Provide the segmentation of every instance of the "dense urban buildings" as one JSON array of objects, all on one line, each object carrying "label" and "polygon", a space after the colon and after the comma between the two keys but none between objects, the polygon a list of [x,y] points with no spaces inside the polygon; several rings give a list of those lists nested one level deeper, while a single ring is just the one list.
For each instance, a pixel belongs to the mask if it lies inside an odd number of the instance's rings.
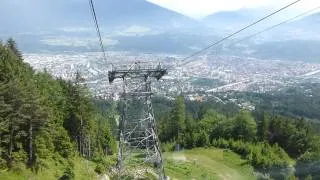
[{"label": "dense urban buildings", "polygon": [[312,63],[308,63],[301,61],[290,61],[266,59],[258,59],[246,57],[206,55],[195,58],[184,66],[180,66],[183,56],[179,55],[165,54],[150,54],[127,52],[108,52],[108,62],[103,61],[100,53],[82,53],[78,54],[74,53],[62,54],[24,54],[26,62],[30,63],[35,69],[41,71],[45,70],[55,76],[70,80],[74,78],[75,72],[79,71],[90,89],[96,96],[107,98],[118,98],[117,94],[121,89],[117,82],[109,84],[107,76],[108,71],[112,68],[129,68],[130,64],[137,62],[156,66],[160,63],[165,67],[169,68],[168,73],[161,81],[153,83],[153,91],[165,96],[170,97],[182,92],[188,94],[191,100],[200,92],[207,95],[213,94],[216,92],[241,91],[260,92],[272,91],[297,84],[306,80],[311,80],[316,81],[320,79],[320,64]]}]

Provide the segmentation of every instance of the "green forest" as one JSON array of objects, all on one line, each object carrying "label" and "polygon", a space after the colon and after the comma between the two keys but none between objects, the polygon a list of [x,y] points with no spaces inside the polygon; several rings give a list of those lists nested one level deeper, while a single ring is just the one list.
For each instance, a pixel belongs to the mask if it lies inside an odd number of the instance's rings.
[{"label": "green forest", "polygon": [[95,162],[95,170],[99,172],[106,168],[107,163],[104,157],[116,153],[117,149],[116,142],[111,130],[110,126],[113,116],[112,112],[104,113],[95,105],[89,92],[85,85],[81,84],[81,78],[78,72],[76,78],[73,82],[54,78],[46,72],[36,72],[27,64],[23,62],[22,54],[18,49],[14,41],[10,39],[5,43],[0,43],[0,166],[1,170],[0,175],[0,179],[7,179],[4,172],[23,173],[27,170],[34,173],[40,172],[48,168],[52,168],[57,169],[52,172],[53,179],[72,179],[77,175],[74,171],[79,159],[83,158]]},{"label": "green forest", "polygon": [[262,176],[262,179],[266,178],[283,179],[309,178],[320,179],[320,139],[319,132],[313,127],[313,123],[301,118],[295,118],[287,116],[271,114],[260,110],[251,112],[239,109],[233,104],[222,104],[211,102],[197,102],[185,101],[183,97],[179,95],[174,102],[160,98],[154,99],[154,105],[159,128],[159,137],[162,143],[162,147],[163,151],[171,151],[184,148],[189,149],[200,147],[215,147],[224,149],[228,149],[240,155],[262,175],[268,174],[269,177]]},{"label": "green forest", "polygon": [[[76,72],[76,77],[72,82],[51,76],[46,70],[42,72],[35,72],[30,65],[24,62],[22,55],[13,39],[10,39],[6,42],[0,42],[0,179],[14,179],[22,174],[29,174],[24,180],[33,175],[49,179],[88,179],[104,173],[115,165],[117,150],[117,126],[114,119],[119,116],[117,102],[102,100],[95,100],[84,83],[80,73]],[[254,111],[241,110],[233,103],[221,104],[210,101],[200,102],[186,101],[181,95],[172,100],[168,100],[162,97],[153,97],[153,104],[161,146],[163,152],[179,151],[184,149],[205,148],[213,147],[228,150],[240,155],[245,162],[254,168],[257,173],[257,179],[320,179],[320,134],[310,121],[301,116],[289,116],[284,113],[270,113],[270,107],[260,108]],[[85,174],[84,170],[92,168],[92,172]],[[86,167],[80,167],[81,163],[86,163]]]}]

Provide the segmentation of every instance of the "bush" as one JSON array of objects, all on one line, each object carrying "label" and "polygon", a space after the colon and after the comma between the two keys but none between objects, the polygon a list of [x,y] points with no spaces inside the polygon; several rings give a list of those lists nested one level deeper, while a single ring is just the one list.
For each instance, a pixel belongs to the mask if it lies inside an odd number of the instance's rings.
[{"label": "bush", "polygon": [[302,156],[298,158],[298,160],[296,164],[296,176],[297,176],[301,179],[305,179],[309,176],[311,176],[313,180],[314,179],[320,179],[320,152],[307,152],[302,155]]},{"label": "bush", "polygon": [[105,167],[101,164],[97,164],[94,170],[95,170],[96,173],[100,175],[101,174],[105,171]]},{"label": "bush", "polygon": [[175,149],[175,147],[176,143],[174,142],[168,142],[166,143],[162,143],[161,146],[161,150],[164,152],[168,152],[176,150]]},{"label": "bush", "polygon": [[312,176],[310,174],[304,179],[307,180],[312,180]]},{"label": "bush", "polygon": [[185,135],[184,146],[185,148],[190,149],[194,148],[196,143],[195,144],[195,140],[196,136],[195,133],[190,132],[192,133],[188,133]]},{"label": "bush", "polygon": [[244,158],[253,166],[256,168],[260,168],[264,169],[274,167],[286,167],[290,165],[291,160],[290,158],[283,149],[276,145],[271,146],[270,144],[259,142],[261,143],[253,143],[245,142],[241,140],[235,141],[231,139],[232,140],[227,140],[220,138],[217,140],[213,140],[212,143],[213,146],[221,148],[229,149],[239,154]]},{"label": "bush", "polygon": [[209,137],[205,131],[201,130],[198,134],[197,132],[195,137],[196,141],[196,147],[204,147],[210,145],[209,142]]},{"label": "bush", "polygon": [[11,167],[10,170],[15,173],[18,174],[22,174],[26,168],[25,164],[21,162],[13,162]]},{"label": "bush", "polygon": [[116,164],[117,160],[117,156],[97,156],[95,157],[91,160],[97,164],[94,170],[95,170],[96,173],[100,174],[104,173],[107,169],[109,169]]},{"label": "bush", "polygon": [[67,168],[64,173],[62,177],[59,178],[59,180],[73,180],[75,176],[75,175],[71,168]]},{"label": "bush", "polygon": [[69,137],[68,136],[67,131],[63,130],[60,130],[60,134],[58,136],[55,140],[54,142],[55,146],[55,150],[64,158],[68,158],[73,157],[75,153],[74,152],[74,146],[71,142]]},{"label": "bush", "polygon": [[7,165],[7,164],[6,160],[5,160],[0,157],[0,170],[6,169]]}]

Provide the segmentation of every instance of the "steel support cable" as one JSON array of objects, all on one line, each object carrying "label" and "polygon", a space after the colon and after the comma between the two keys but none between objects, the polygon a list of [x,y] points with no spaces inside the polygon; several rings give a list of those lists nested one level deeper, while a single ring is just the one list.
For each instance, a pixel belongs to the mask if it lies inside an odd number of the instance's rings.
[{"label": "steel support cable", "polygon": [[[268,31],[285,24],[290,22],[298,18],[302,17],[315,11],[319,9],[320,9],[320,6],[317,7],[306,11],[305,11],[302,13],[293,17],[283,21],[279,23],[265,29],[253,34],[240,39],[240,40],[237,41],[226,46],[227,47],[231,47],[241,42],[251,38]],[[215,53],[217,53],[218,49],[216,49]]]},{"label": "steel support cable", "polygon": [[[296,19],[311,13],[319,9],[320,9],[320,6],[317,7],[306,11],[305,11],[302,13],[298,15],[281,22],[277,24],[267,28],[254,34],[250,35],[239,40],[227,46],[228,47],[234,46],[235,45],[241,42],[256,36],[265,32],[273,29],[277,27],[290,22]],[[289,72],[294,72],[291,70],[289,70]]]},{"label": "steel support cable", "polygon": [[312,12],[318,10],[316,9],[320,9],[320,6],[319,5],[318,7],[311,9],[307,11],[305,11],[302,13],[296,16],[281,22],[265,29],[251,35],[245,37],[227,46],[228,47],[235,45],[241,42],[246,40],[263,33],[273,29],[277,27],[290,22],[298,18],[306,15]]},{"label": "steel support cable", "polygon": [[[96,30],[99,41],[99,46],[100,44],[101,51],[103,55],[103,58],[106,63],[108,63],[106,56],[105,49],[104,47],[102,38],[100,30],[99,25],[96,14],[93,2],[93,0],[88,0],[89,2],[90,8],[94,22],[94,23]],[[112,62],[111,65],[113,68]]]},{"label": "steel support cable", "polygon": [[[265,29],[251,35],[245,37],[227,46],[228,47],[235,45],[241,42],[246,40],[263,33],[267,31],[271,30],[277,27],[290,22],[296,19],[311,13],[319,9],[320,9],[320,6],[317,7],[312,9],[309,9],[309,10],[302,12],[304,13],[300,13],[300,14],[288,19],[281,22]],[[189,101],[191,102],[195,104],[194,101]]]},{"label": "steel support cable", "polygon": [[[275,11],[260,19],[250,24],[235,32],[219,40],[204,48],[182,59],[181,61],[184,61],[193,57],[200,54],[205,51],[216,45],[217,45],[226,40],[232,37],[249,28],[261,22],[278,13],[301,1],[303,0],[297,0]],[[193,61],[194,60],[190,60],[185,62],[184,62],[180,65],[183,66]],[[170,69],[172,68],[167,68]]]}]

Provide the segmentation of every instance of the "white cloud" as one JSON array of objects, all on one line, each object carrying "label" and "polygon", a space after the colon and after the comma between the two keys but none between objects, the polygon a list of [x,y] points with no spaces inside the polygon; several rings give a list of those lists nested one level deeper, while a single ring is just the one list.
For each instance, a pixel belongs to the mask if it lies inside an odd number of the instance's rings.
[{"label": "white cloud", "polygon": [[[62,36],[60,37],[55,37],[43,39],[40,41],[41,43],[53,46],[66,46],[81,47],[96,46],[98,41],[97,38],[88,38],[70,37]],[[105,46],[113,46],[119,43],[117,40],[115,40],[107,38],[103,38],[103,42]]]},{"label": "white cloud", "polygon": [[92,28],[80,27],[62,27],[64,28],[59,28],[59,30],[66,32],[85,32],[92,31]]},{"label": "white cloud", "polygon": [[122,30],[118,31],[117,31],[116,35],[123,36],[140,36],[145,35],[151,32],[151,29],[146,27],[136,25],[132,25],[134,26],[131,26]]},{"label": "white cloud", "polygon": [[124,32],[131,33],[143,33],[147,32],[151,30],[150,28],[139,26],[136,25],[132,26],[126,29]]},{"label": "white cloud", "polygon": [[[223,11],[228,11],[237,10],[243,8],[256,8],[263,7],[278,8],[282,7],[295,0],[146,0],[148,1],[161,6],[175,11],[197,19],[203,18],[205,16],[216,12]],[[311,9],[315,7],[320,6],[320,0],[304,0],[299,2],[290,9],[293,11],[304,11],[308,9]]]}]

